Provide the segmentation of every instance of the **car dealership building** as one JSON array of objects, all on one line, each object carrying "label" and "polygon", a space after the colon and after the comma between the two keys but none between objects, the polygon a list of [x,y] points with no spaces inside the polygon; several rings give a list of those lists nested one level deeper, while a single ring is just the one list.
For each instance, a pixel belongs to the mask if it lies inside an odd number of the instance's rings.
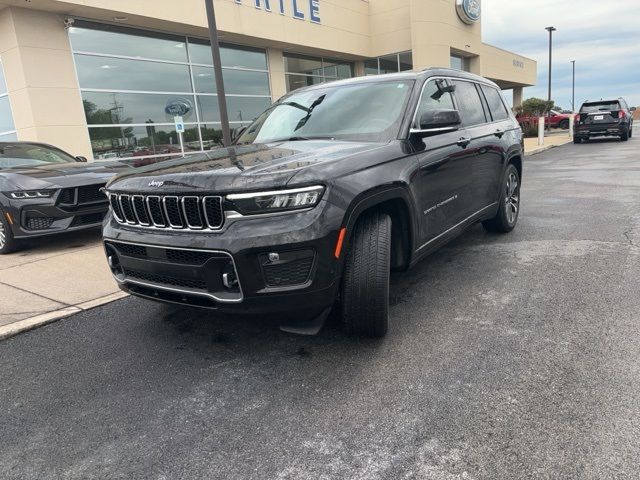
[{"label": "car dealership building", "polygon": [[[211,149],[220,140],[220,124],[204,0],[0,0],[0,141],[11,139],[38,141],[57,145],[73,154],[98,159],[116,158],[163,159],[181,152],[173,116],[179,111],[184,120],[184,147],[188,153]],[[480,0],[214,0],[221,42],[223,71],[231,128],[244,125],[285,93],[303,86],[360,75],[372,75],[437,66],[451,66],[490,78],[503,88],[512,90],[514,106],[522,102],[522,88],[535,83],[537,64],[532,59],[482,43]]]}]

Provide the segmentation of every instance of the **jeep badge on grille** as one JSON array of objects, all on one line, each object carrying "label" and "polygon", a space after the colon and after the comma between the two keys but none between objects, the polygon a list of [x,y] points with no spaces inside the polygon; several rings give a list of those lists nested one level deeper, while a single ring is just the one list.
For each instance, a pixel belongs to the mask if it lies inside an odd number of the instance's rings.
[{"label": "jeep badge on grille", "polygon": [[149,182],[148,186],[151,187],[155,187],[159,188],[163,186],[164,182],[163,181],[159,181],[153,180]]}]

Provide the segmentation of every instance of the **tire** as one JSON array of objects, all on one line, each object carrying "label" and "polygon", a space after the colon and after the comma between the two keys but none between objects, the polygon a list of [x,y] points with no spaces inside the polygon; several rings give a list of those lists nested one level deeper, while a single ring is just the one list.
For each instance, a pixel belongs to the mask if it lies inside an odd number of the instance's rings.
[{"label": "tire", "polygon": [[10,253],[14,251],[18,248],[18,243],[13,237],[11,229],[4,212],[1,208],[0,210],[0,255]]},{"label": "tire", "polygon": [[341,297],[341,318],[347,333],[351,335],[373,338],[381,338],[388,332],[389,293],[392,221],[387,214],[375,211],[366,214],[358,220],[345,261]]},{"label": "tire", "polygon": [[633,128],[629,129],[629,138],[632,138],[633,136],[633,129],[631,129]]},{"label": "tire", "polygon": [[569,128],[569,121],[567,120],[563,120],[559,123],[559,127],[564,130],[570,129]]},{"label": "tire", "polygon": [[514,229],[518,220],[520,209],[520,176],[517,169],[513,164],[509,164],[502,179],[499,202],[499,208],[497,214],[492,218],[482,222],[483,227],[490,232],[508,233]]},{"label": "tire", "polygon": [[573,138],[573,142],[574,144],[578,144],[582,143],[582,142],[581,138],[575,137]]},{"label": "tire", "polygon": [[621,141],[628,141],[629,137],[629,130],[627,130],[623,132],[623,133],[620,137]]}]

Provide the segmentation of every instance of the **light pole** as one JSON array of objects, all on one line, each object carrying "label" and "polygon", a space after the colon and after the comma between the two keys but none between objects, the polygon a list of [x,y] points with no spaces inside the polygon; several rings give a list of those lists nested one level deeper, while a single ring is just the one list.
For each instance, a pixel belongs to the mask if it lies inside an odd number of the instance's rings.
[{"label": "light pole", "polygon": [[[549,60],[548,83],[548,101],[551,102],[551,92],[552,70],[552,40],[553,32],[557,30],[554,26],[550,26],[545,28],[549,33]],[[549,112],[547,112],[547,116],[549,119]],[[550,125],[547,125],[548,130]]]},{"label": "light pole", "polygon": [[205,0],[211,46],[212,53],[217,95],[223,136],[223,144],[225,147],[231,145],[231,139],[228,115],[226,100],[223,77],[218,37],[213,0]]},{"label": "light pole", "polygon": [[571,64],[572,62],[572,113],[575,113],[575,65],[576,61],[572,59]]}]

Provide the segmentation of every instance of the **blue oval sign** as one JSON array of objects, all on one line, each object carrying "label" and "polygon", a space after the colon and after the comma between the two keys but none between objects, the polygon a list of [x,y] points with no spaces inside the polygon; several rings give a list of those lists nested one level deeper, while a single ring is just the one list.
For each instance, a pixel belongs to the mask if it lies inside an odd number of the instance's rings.
[{"label": "blue oval sign", "polygon": [[472,24],[476,22],[480,19],[481,15],[481,0],[456,0],[456,8],[458,15],[463,22],[467,24]]},{"label": "blue oval sign", "polygon": [[191,103],[186,99],[178,98],[180,99],[171,99],[167,104],[165,108],[165,113],[170,116],[174,117],[178,116],[183,117],[187,116],[191,112],[192,108]]}]

